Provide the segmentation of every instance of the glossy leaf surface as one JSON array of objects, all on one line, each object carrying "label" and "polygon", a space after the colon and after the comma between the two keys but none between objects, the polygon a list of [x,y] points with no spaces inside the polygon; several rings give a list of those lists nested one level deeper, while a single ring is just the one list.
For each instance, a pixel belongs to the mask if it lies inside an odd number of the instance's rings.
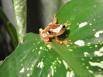
[{"label": "glossy leaf surface", "polygon": [[[59,48],[62,52],[57,51],[61,56],[65,58],[65,59],[70,65],[74,70],[74,71],[78,77],[94,77],[96,73],[96,77],[98,72],[101,74],[103,70],[103,56],[102,52],[103,46],[103,28],[102,24],[103,20],[103,8],[102,10],[103,4],[102,6],[103,0],[92,0],[94,1],[88,0],[83,1],[81,0],[72,0],[66,5],[65,5],[57,15],[58,19],[58,22],[64,24],[64,23],[67,24],[67,28],[70,28],[69,31],[70,32],[68,36],[68,40],[71,40],[71,45],[61,47],[57,45],[56,44],[55,49],[58,49]],[[56,46],[57,46],[59,47],[57,48]],[[64,56],[63,54],[64,52]]]},{"label": "glossy leaf surface", "polygon": [[19,45],[18,46],[14,52],[8,57],[7,57],[3,63],[2,65],[1,63],[0,70],[0,77],[52,77],[50,76],[57,77],[65,77],[66,75],[67,70],[64,65],[62,60],[58,54],[52,49],[48,49],[45,44],[41,41],[38,35],[35,35],[31,33],[29,35],[28,33],[26,37],[25,38],[24,43],[23,43]]}]

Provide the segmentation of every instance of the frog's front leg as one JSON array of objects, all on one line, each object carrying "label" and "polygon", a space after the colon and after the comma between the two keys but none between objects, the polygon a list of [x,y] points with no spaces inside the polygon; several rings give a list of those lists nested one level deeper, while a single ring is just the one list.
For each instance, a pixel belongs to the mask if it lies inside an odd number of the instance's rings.
[{"label": "frog's front leg", "polygon": [[55,39],[56,42],[60,44],[63,44],[63,41],[60,40],[59,37],[56,36]]},{"label": "frog's front leg", "polygon": [[66,44],[64,45],[68,44],[68,41],[66,39],[62,40],[58,39],[60,38],[56,36],[55,39],[57,43],[62,44]]}]

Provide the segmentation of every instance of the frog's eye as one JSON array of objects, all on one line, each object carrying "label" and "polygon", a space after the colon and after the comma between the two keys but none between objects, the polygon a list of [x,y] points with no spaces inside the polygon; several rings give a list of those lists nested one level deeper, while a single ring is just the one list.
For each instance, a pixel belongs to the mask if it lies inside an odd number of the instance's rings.
[{"label": "frog's eye", "polygon": [[49,35],[51,32],[52,31],[48,31]]},{"label": "frog's eye", "polygon": [[63,25],[63,28],[65,28],[65,25]]},{"label": "frog's eye", "polygon": [[65,25],[61,24],[60,26],[61,28],[65,28]]}]

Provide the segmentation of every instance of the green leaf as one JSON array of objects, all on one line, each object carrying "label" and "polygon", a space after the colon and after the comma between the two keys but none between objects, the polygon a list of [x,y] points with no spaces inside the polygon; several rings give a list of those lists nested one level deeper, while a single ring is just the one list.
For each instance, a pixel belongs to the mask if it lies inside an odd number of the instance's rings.
[{"label": "green leaf", "polygon": [[[56,46],[53,46],[57,53],[64,58],[71,67],[75,73],[76,76],[79,77],[93,77],[99,75],[97,74],[102,74],[103,77],[103,75],[102,71],[103,71],[103,39],[103,18],[103,8],[102,10],[103,4],[103,0],[92,0],[94,1],[88,0],[71,0],[68,4],[63,7],[57,15],[58,19],[58,22],[64,24],[64,23],[67,24],[67,28],[70,28],[68,36],[68,40],[71,40],[71,45],[64,46],[60,46],[55,44],[52,44]],[[69,24],[71,25],[68,25]]]},{"label": "green leaf", "polygon": [[26,6],[26,0],[12,0],[13,2],[14,11],[16,23],[16,28],[18,36],[19,42],[22,43],[23,42],[23,38],[25,34],[26,30],[26,23],[27,25],[26,20],[26,9],[27,11]]},{"label": "green leaf", "polygon": [[13,49],[16,48],[16,47],[18,43],[18,39],[16,30],[14,26],[15,25],[12,25],[4,13],[2,8],[0,6],[0,19],[3,20],[4,26],[4,27],[7,31],[10,37],[10,39],[12,40],[11,43],[12,47],[13,45]]},{"label": "green leaf", "polygon": [[18,45],[18,46],[14,52],[8,57],[5,60],[0,66],[0,77],[53,77],[51,76],[56,77],[65,77],[68,70],[69,69],[66,69],[62,61],[62,60],[58,54],[52,49],[48,49],[45,44],[41,41],[40,42],[40,37],[37,35],[35,35],[31,33],[29,35],[28,33],[24,40],[24,43]]}]

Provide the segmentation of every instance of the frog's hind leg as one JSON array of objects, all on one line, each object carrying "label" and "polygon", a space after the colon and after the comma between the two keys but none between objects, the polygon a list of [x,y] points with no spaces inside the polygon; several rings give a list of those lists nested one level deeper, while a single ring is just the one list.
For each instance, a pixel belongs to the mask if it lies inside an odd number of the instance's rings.
[{"label": "frog's hind leg", "polygon": [[[57,19],[56,16],[53,16],[51,24],[50,22],[45,29],[45,31],[48,31],[49,30],[51,26],[53,26],[57,23]],[[56,24],[56,26],[57,26],[57,25]]]},{"label": "frog's hind leg", "polygon": [[55,15],[54,14],[52,21],[53,24],[56,24],[57,23],[57,19]]},{"label": "frog's hind leg", "polygon": [[57,19],[55,15],[52,17],[52,22],[47,25],[56,24],[57,23]]}]

